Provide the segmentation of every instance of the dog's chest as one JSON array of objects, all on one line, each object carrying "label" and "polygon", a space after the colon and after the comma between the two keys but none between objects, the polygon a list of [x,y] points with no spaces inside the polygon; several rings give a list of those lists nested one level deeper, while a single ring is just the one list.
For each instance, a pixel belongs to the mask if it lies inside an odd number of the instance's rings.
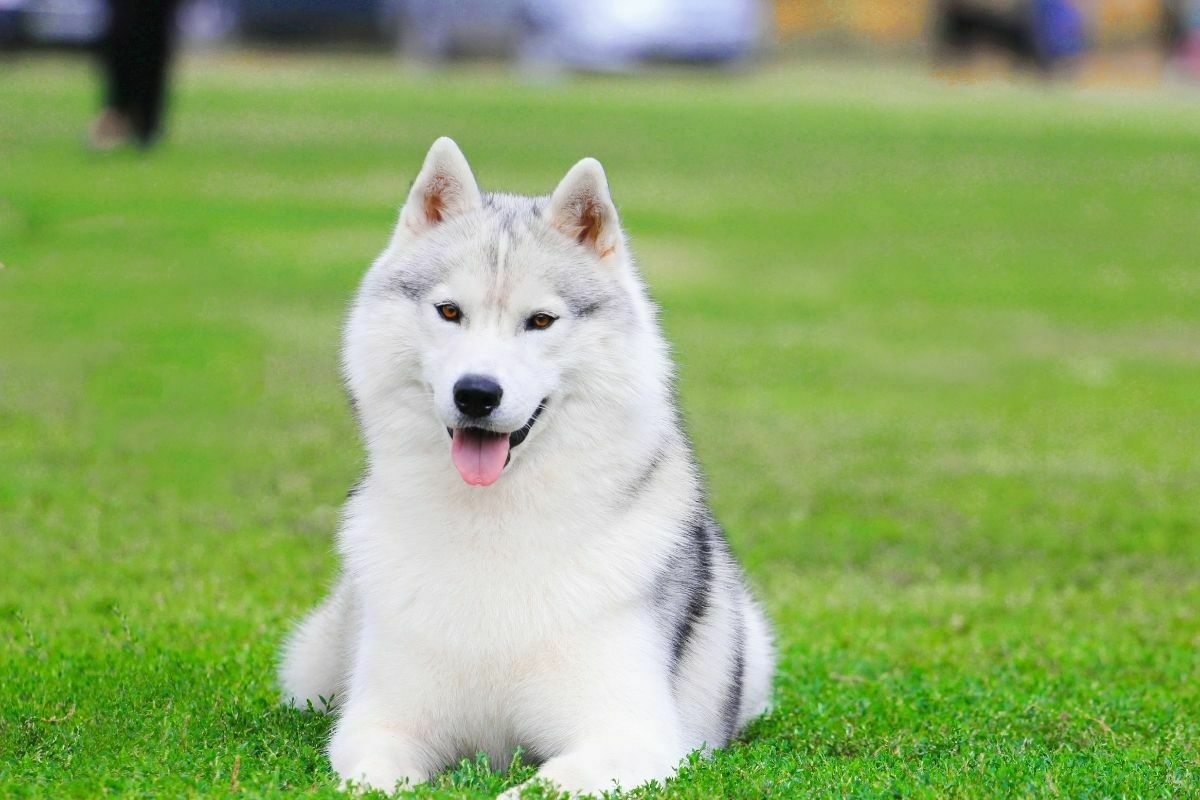
[{"label": "dog's chest", "polygon": [[529,690],[553,670],[562,649],[573,649],[611,611],[606,605],[608,594],[589,572],[529,559],[490,559],[479,556],[460,558],[452,565],[411,560],[400,577],[369,576],[367,601],[373,621],[369,635],[382,637],[377,649],[386,653],[397,684],[420,687],[418,707],[427,711],[442,730],[453,731],[457,749],[447,757],[468,757],[484,751],[498,768],[518,744],[529,748],[525,730],[517,728],[518,710],[537,698]]},{"label": "dog's chest", "polygon": [[540,641],[556,638],[602,612],[614,600],[621,576],[583,553],[578,559],[555,558],[545,553],[505,554],[482,551],[440,557],[427,554],[411,557],[394,575],[380,569],[369,576],[370,594],[366,601],[382,612],[378,618],[387,620],[398,635],[422,638],[426,647],[452,654],[485,656],[523,650]]},{"label": "dog's chest", "polygon": [[501,674],[527,669],[531,655],[585,633],[605,617],[638,601],[661,568],[663,544],[656,525],[631,527],[625,518],[604,508],[576,505],[569,509],[540,507],[500,514],[454,517],[454,512],[426,504],[418,514],[409,506],[403,514],[363,514],[344,549],[368,615],[387,637],[436,658],[440,669],[488,665]]}]

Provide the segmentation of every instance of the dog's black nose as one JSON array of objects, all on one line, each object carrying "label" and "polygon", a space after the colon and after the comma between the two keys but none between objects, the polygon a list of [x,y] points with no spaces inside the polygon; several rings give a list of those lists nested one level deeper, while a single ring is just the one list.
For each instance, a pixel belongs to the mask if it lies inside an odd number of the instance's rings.
[{"label": "dog's black nose", "polygon": [[486,417],[500,404],[503,392],[501,386],[492,378],[480,375],[465,375],[457,381],[454,387],[454,398],[457,408],[465,415],[474,418]]}]

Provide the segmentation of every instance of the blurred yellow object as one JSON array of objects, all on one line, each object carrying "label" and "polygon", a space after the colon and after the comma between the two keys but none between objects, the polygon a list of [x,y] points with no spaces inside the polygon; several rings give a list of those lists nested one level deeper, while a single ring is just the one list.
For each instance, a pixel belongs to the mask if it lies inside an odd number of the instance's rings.
[{"label": "blurred yellow object", "polygon": [[824,32],[838,27],[837,18],[838,14],[826,0],[774,0],[774,13],[777,31],[781,39],[787,39],[799,35]]},{"label": "blurred yellow object", "polygon": [[[829,34],[857,36],[873,42],[898,44],[911,43],[924,37],[930,28],[930,18],[938,6],[934,0],[843,0],[773,0],[776,29],[781,40],[820,36]],[[1158,35],[1162,22],[1162,3],[1158,0],[1076,0],[1077,6],[1086,18],[1095,43],[1101,47],[1131,43],[1145,43]],[[978,6],[1009,9],[1020,0],[977,0]]]},{"label": "blurred yellow object", "polygon": [[1163,3],[1159,0],[1092,0],[1079,3],[1089,19],[1096,44],[1100,46],[1113,45],[1144,40],[1148,36],[1156,35],[1163,24]]},{"label": "blurred yellow object", "polygon": [[841,4],[849,20],[850,28],[880,42],[897,42],[910,41],[921,37],[925,29],[931,5],[929,1],[903,3],[892,0],[858,0]]},{"label": "blurred yellow object", "polygon": [[912,2],[898,2],[894,0],[849,0],[845,2],[833,2],[829,0],[775,0],[774,5],[777,30],[781,39],[830,32],[846,32],[862,35],[879,42],[905,42],[921,37],[932,6],[931,0],[916,0]]}]

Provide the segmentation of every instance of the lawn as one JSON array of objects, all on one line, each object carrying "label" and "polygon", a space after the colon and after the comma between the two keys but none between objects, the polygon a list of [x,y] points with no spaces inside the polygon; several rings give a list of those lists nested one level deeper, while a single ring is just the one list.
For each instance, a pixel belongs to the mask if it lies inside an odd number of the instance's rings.
[{"label": "lawn", "polygon": [[[948,87],[905,73],[797,65],[749,75],[584,80],[564,85],[524,85],[481,68],[445,76],[405,75],[390,60],[246,56],[190,60],[180,75],[171,139],[154,154],[89,155],[79,142],[97,90],[84,62],[46,57],[0,64],[0,797],[337,795],[322,749],[330,720],[279,708],[272,674],[278,646],[291,621],[320,597],[335,569],[330,533],[363,457],[337,375],[338,324],[361,272],[380,248],[427,146],[441,133],[458,139],[485,187],[544,193],[582,155],[602,159],[680,362],[680,394],[718,513],[776,623],[781,656],[774,711],[711,761],[688,763],[667,787],[634,793],[646,797],[1183,797],[1200,795],[1200,111],[1193,94],[1077,95],[1062,87]],[[499,776],[469,760],[441,777],[423,796],[485,798],[531,771]]]}]

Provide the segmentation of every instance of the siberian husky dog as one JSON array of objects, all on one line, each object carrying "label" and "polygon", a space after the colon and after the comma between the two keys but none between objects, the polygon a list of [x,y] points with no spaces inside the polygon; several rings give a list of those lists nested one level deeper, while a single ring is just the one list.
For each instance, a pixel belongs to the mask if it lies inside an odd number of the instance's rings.
[{"label": "siberian husky dog", "polygon": [[652,305],[633,263],[601,165],[594,158],[577,162],[548,198],[481,193],[465,158],[453,141],[442,137],[430,149],[387,247],[365,275],[344,329],[343,367],[368,454],[366,474],[345,505],[337,541],[344,569],[327,599],[297,626],[286,645],[280,670],[285,700],[301,707],[331,705],[338,716],[327,752],[344,784],[384,789],[425,781],[447,765],[483,752],[500,769],[518,748],[541,766],[537,777],[570,792],[596,793],[668,778],[688,753],[722,747],[767,706],[775,656],[768,624],[708,507],[692,451],[674,405],[672,364]]}]

